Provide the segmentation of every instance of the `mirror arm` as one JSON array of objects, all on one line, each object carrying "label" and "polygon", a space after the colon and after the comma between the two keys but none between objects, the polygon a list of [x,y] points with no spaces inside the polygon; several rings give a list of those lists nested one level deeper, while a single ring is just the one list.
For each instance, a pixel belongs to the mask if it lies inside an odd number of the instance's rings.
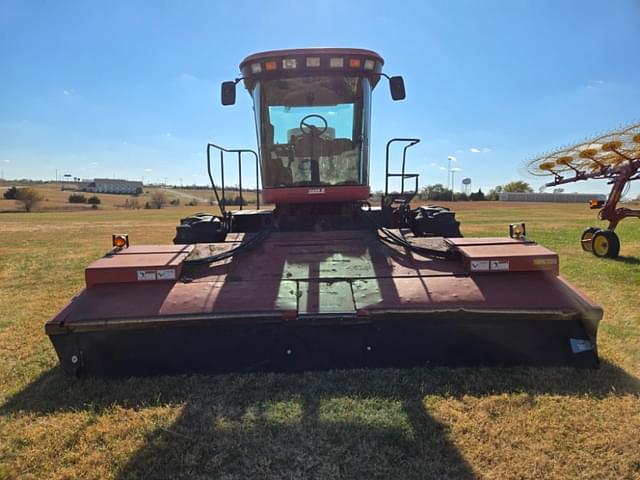
[{"label": "mirror arm", "polygon": [[385,73],[381,72],[379,73],[368,73],[368,75],[380,76],[384,77],[388,80],[390,80],[391,77]]}]

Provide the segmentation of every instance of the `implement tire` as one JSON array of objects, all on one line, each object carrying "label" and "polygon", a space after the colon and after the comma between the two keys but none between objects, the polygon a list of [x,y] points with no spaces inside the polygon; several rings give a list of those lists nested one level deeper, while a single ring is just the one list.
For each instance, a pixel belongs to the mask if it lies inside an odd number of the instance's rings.
[{"label": "implement tire", "polygon": [[620,248],[620,242],[618,236],[612,230],[600,230],[593,235],[592,242],[593,254],[602,258],[615,258],[618,256]]},{"label": "implement tire", "polygon": [[600,229],[596,227],[589,227],[583,231],[581,238],[581,246],[584,251],[589,252],[593,252],[593,247],[592,243],[593,237]]}]

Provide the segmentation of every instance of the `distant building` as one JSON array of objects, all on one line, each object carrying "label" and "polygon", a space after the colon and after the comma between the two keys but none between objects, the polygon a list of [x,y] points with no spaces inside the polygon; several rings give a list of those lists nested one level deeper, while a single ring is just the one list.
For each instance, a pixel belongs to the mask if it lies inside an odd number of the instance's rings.
[{"label": "distant building", "polygon": [[80,182],[79,189],[86,192],[97,193],[126,194],[139,194],[143,192],[143,183],[140,181],[133,181],[118,179],[97,178],[93,180],[84,180]]},{"label": "distant building", "polygon": [[501,201],[524,202],[546,202],[569,203],[587,203],[591,200],[601,200],[606,201],[606,195],[602,194],[590,194],[568,193],[527,193],[501,192],[499,199]]}]

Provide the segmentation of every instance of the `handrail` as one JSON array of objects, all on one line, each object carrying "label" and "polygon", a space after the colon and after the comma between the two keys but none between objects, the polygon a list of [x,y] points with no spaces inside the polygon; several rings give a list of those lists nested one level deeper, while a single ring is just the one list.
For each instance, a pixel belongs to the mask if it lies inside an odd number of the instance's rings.
[{"label": "handrail", "polygon": [[[415,145],[421,141],[417,138],[392,138],[387,142],[386,147],[385,181],[385,196],[388,196],[388,180],[390,176],[400,176],[402,179],[401,193],[404,193],[404,180],[408,178],[412,178],[417,174],[405,174],[406,154],[407,149]],[[401,174],[389,174],[390,147],[393,142],[404,142],[408,144],[403,147],[402,167]],[[416,194],[417,192],[417,181],[416,183]]]},{"label": "handrail", "polygon": [[[240,206],[240,210],[242,210],[244,201],[243,197],[242,178],[242,155],[250,153],[254,156],[256,164],[256,208],[260,210],[260,192],[259,188],[260,174],[259,156],[253,149],[230,149],[211,143],[207,143],[207,169],[209,178],[218,204],[224,217],[226,216],[225,202],[226,204],[224,174],[224,153],[237,153],[238,157],[238,165]],[[220,201],[220,197],[217,190],[211,169],[211,147],[220,151],[221,180],[222,202]]]}]

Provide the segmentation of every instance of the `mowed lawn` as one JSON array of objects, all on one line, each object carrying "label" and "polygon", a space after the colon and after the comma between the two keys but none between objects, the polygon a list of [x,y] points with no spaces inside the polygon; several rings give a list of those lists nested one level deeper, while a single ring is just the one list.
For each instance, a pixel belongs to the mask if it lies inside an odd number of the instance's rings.
[{"label": "mowed lawn", "polygon": [[484,202],[455,204],[465,236],[505,235],[508,222],[526,221],[530,237],[561,254],[561,273],[603,306],[606,314],[598,334],[602,368],[590,371],[567,369],[431,369],[344,371],[294,375],[258,374],[137,378],[120,380],[74,379],[63,376],[42,325],[83,286],[83,267],[108,250],[112,232],[128,232],[133,244],[170,242],[179,217],[208,207],[174,208],[163,210],[111,210],[0,214],[0,479],[253,478],[501,478],[640,478],[640,222],[630,218],[619,226],[622,247],[619,261],[598,259],[579,250],[579,235],[585,227],[599,224],[585,205],[515,204]]}]

